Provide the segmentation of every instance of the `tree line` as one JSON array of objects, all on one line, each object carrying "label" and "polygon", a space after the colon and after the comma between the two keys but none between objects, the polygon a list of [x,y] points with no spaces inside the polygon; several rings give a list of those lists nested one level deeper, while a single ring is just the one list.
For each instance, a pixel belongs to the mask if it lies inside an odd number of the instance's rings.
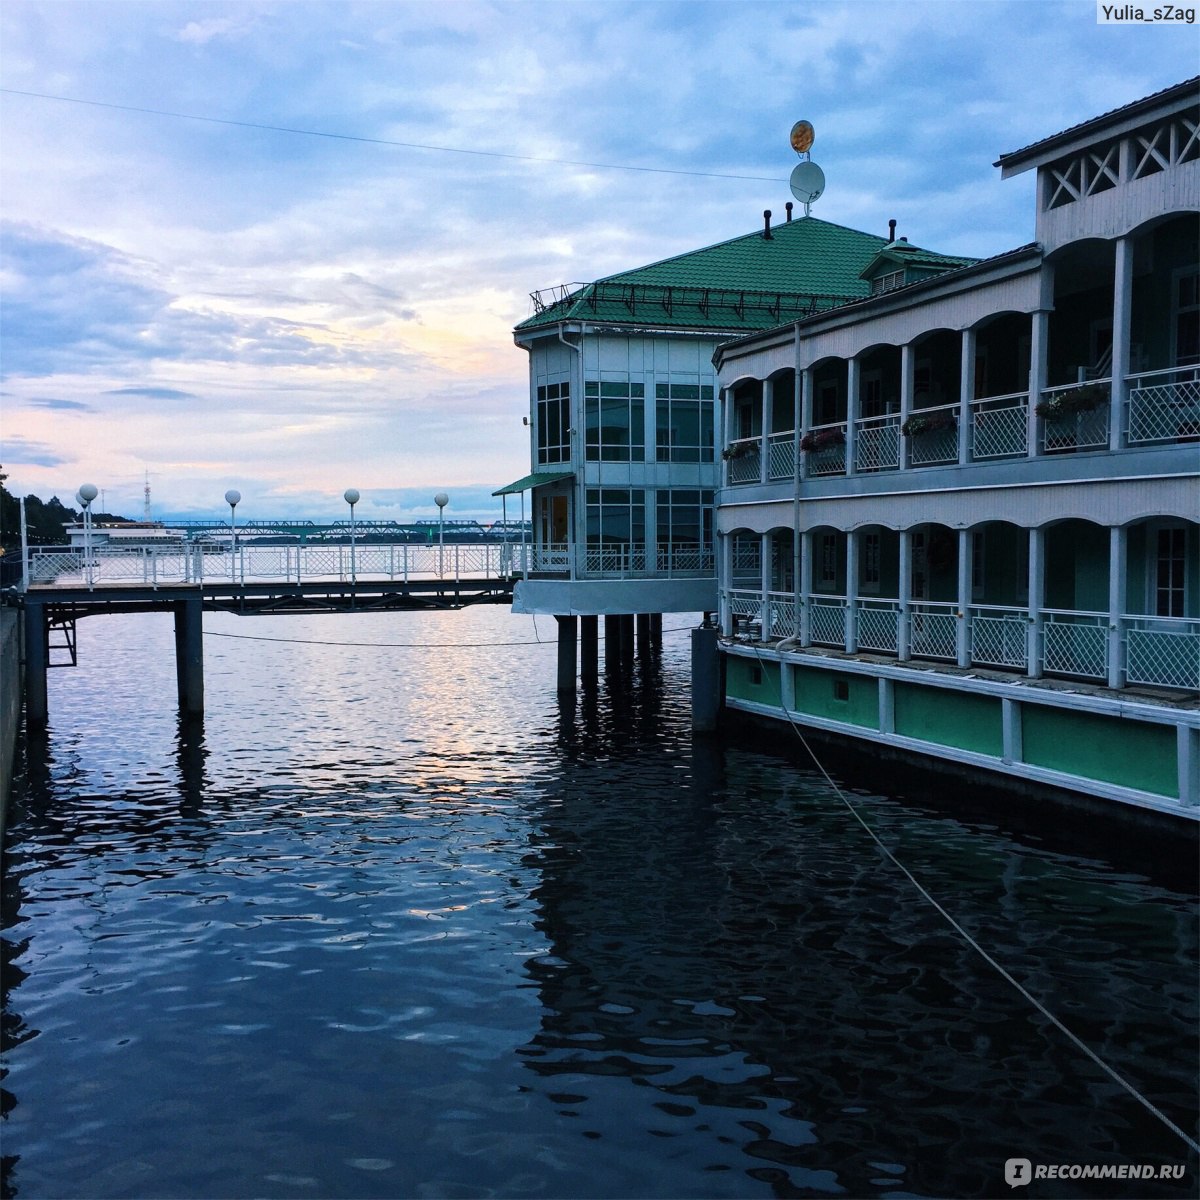
[{"label": "tree line", "polygon": [[[66,544],[69,540],[65,527],[83,520],[79,510],[63,504],[56,495],[45,501],[34,495],[25,496],[27,536],[30,545]],[[10,493],[6,485],[7,475],[0,467],[0,544],[6,553],[19,552],[21,540],[19,499]],[[93,521],[125,522],[127,518],[112,514],[93,511]]]}]

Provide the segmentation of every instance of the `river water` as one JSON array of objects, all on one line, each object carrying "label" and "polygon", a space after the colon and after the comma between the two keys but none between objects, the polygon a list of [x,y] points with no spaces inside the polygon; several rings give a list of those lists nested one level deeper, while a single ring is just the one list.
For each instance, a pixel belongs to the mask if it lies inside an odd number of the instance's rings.
[{"label": "river water", "polygon": [[[80,668],[51,672],[49,738],[32,746],[11,814],[5,860],[5,1194],[21,1197],[347,1197],[1194,1196],[1199,1176],[1188,1146],[1077,1049],[953,931],[883,855],[783,730],[775,750],[693,741],[688,726],[688,635],[668,616],[662,655],[563,704],[555,695],[553,625],[484,606],[456,613],[250,618],[205,614],[207,717],[182,728],[176,715],[172,623],[162,615],[93,618],[80,623]],[[843,774],[841,788],[887,846],[994,957],[1171,1121],[1197,1136],[1197,939],[1193,849],[1046,805],[1031,815],[942,791],[876,794]],[[1047,1164],[1147,1164],[1186,1169],[1181,1180],[1044,1181],[1010,1194],[1003,1165],[1012,1156]]]}]

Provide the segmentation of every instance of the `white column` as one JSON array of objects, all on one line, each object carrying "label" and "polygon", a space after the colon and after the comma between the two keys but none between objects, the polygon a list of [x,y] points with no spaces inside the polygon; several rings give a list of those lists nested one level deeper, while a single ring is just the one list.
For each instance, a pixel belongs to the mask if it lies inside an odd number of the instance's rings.
[{"label": "white column", "polygon": [[1039,453],[1039,438],[1040,420],[1036,413],[1036,406],[1040,400],[1042,390],[1046,386],[1048,374],[1049,320],[1054,301],[1054,267],[1043,263],[1039,281],[1040,290],[1039,309],[1031,314],[1031,350],[1028,411],[1027,416],[1027,456],[1034,457]]},{"label": "white column", "polygon": [[796,457],[798,476],[802,481],[807,475],[807,466],[806,455],[799,449],[799,441],[802,435],[809,430],[812,424],[813,396],[813,377],[811,368],[805,368],[798,375],[800,389],[799,414],[796,432]]},{"label": "white column", "polygon": [[[915,380],[915,351],[912,343],[906,343],[901,346],[900,423],[902,427],[911,415]],[[910,466],[909,439],[901,435],[899,449],[899,467],[902,471]]]},{"label": "white column", "polygon": [[811,605],[812,583],[812,534],[810,530],[805,530],[799,534],[800,548],[799,597],[800,607],[800,621],[799,625],[801,646],[811,646]]},{"label": "white column", "polygon": [[1029,634],[1027,656],[1027,674],[1032,678],[1040,678],[1042,673],[1043,620],[1042,609],[1044,594],[1044,529],[1034,528],[1029,530],[1028,597]]},{"label": "white column", "polygon": [[912,531],[904,528],[899,534],[898,593],[898,604],[899,608],[897,638],[897,655],[899,660],[908,661],[911,657],[911,625],[910,616],[912,573]]},{"label": "white column", "polygon": [[717,542],[717,553],[720,561],[719,582],[719,623],[722,634],[726,637],[731,637],[733,632],[732,611],[730,600],[730,591],[733,585],[733,537],[718,530],[715,535]]},{"label": "white column", "polygon": [[849,358],[847,362],[847,422],[845,447],[846,455],[846,475],[855,474],[856,468],[857,421],[860,408],[859,390],[860,378],[860,364],[856,358]]},{"label": "white column", "polygon": [[860,541],[858,531],[847,531],[846,536],[846,602],[845,625],[845,648],[848,653],[855,653],[857,649],[857,639]]},{"label": "white column", "polygon": [[1108,687],[1115,689],[1124,686],[1124,642],[1122,636],[1122,621],[1127,608],[1127,528],[1121,526],[1109,528],[1109,563],[1108,600],[1109,620]]},{"label": "white column", "polygon": [[762,638],[765,642],[771,634],[770,623],[770,596],[772,581],[772,535],[768,533],[760,534],[760,585],[761,591],[760,620],[762,628]]},{"label": "white column", "polygon": [[974,329],[963,329],[961,338],[960,392],[958,418],[958,461],[960,465],[967,465],[971,460],[971,402],[974,397],[974,384],[976,353],[976,335]]},{"label": "white column", "polygon": [[1117,240],[1115,248],[1115,268],[1113,314],[1112,375],[1110,411],[1109,449],[1115,451],[1122,447],[1126,398],[1126,377],[1130,369],[1130,350],[1134,238],[1127,236]]},{"label": "white column", "polygon": [[973,567],[973,538],[970,530],[960,529],[958,533],[957,596],[956,656],[958,666],[964,668],[970,666],[970,610]]},{"label": "white column", "polygon": [[729,446],[731,439],[732,406],[729,401],[729,389],[722,387],[719,391],[717,422],[717,436],[718,444],[716,448],[717,460],[719,465],[721,486],[728,486],[729,480],[729,460],[724,458],[723,451]]},{"label": "white column", "polygon": [[761,403],[762,411],[760,437],[760,483],[766,483],[769,477],[769,444],[770,431],[773,420],[774,382],[770,377],[762,381],[762,394]]},{"label": "white column", "polygon": [[1002,716],[1002,761],[1009,763],[1019,763],[1023,761],[1022,726],[1022,707],[1018,701],[1008,698],[1001,698]]}]

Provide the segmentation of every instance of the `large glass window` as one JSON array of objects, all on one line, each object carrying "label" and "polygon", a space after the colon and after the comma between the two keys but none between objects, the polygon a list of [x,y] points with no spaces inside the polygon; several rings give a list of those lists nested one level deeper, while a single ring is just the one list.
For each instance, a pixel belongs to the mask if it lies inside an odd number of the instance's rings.
[{"label": "large glass window", "polygon": [[645,461],[645,415],[644,384],[626,381],[587,381],[585,385],[585,412],[586,416],[585,455],[587,461]]},{"label": "large glass window", "polygon": [[536,404],[536,451],[538,464],[569,463],[571,458],[570,445],[570,386],[567,380],[538,386]]},{"label": "large glass window", "polygon": [[645,491],[640,489],[591,488],[586,490],[586,521],[587,541],[589,545],[644,545],[646,538],[645,509]]},{"label": "large glass window", "polygon": [[659,491],[656,495],[656,526],[660,564],[695,568],[712,565],[710,558],[713,539],[713,492],[709,490],[673,490]]},{"label": "large glass window", "polygon": [[656,387],[656,457],[658,462],[714,462],[713,403],[713,387],[709,385],[670,383],[658,383]]}]

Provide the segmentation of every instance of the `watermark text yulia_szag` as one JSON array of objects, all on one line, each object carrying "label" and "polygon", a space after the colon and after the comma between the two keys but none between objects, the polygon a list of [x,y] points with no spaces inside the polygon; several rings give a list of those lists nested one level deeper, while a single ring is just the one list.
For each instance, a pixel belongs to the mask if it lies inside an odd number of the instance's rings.
[{"label": "watermark text yulia_szag", "polygon": [[1167,4],[1148,6],[1128,3],[1114,4],[1097,0],[1096,13],[1098,24],[1174,24],[1195,25],[1196,8]]},{"label": "watermark text yulia_szag", "polygon": [[1026,1186],[1032,1181],[1049,1180],[1103,1179],[1116,1180],[1183,1180],[1186,1167],[1182,1164],[1165,1164],[1133,1163],[1111,1164],[1079,1163],[1033,1164],[1028,1158],[1011,1158],[1005,1161],[1004,1178],[1011,1188]]}]

